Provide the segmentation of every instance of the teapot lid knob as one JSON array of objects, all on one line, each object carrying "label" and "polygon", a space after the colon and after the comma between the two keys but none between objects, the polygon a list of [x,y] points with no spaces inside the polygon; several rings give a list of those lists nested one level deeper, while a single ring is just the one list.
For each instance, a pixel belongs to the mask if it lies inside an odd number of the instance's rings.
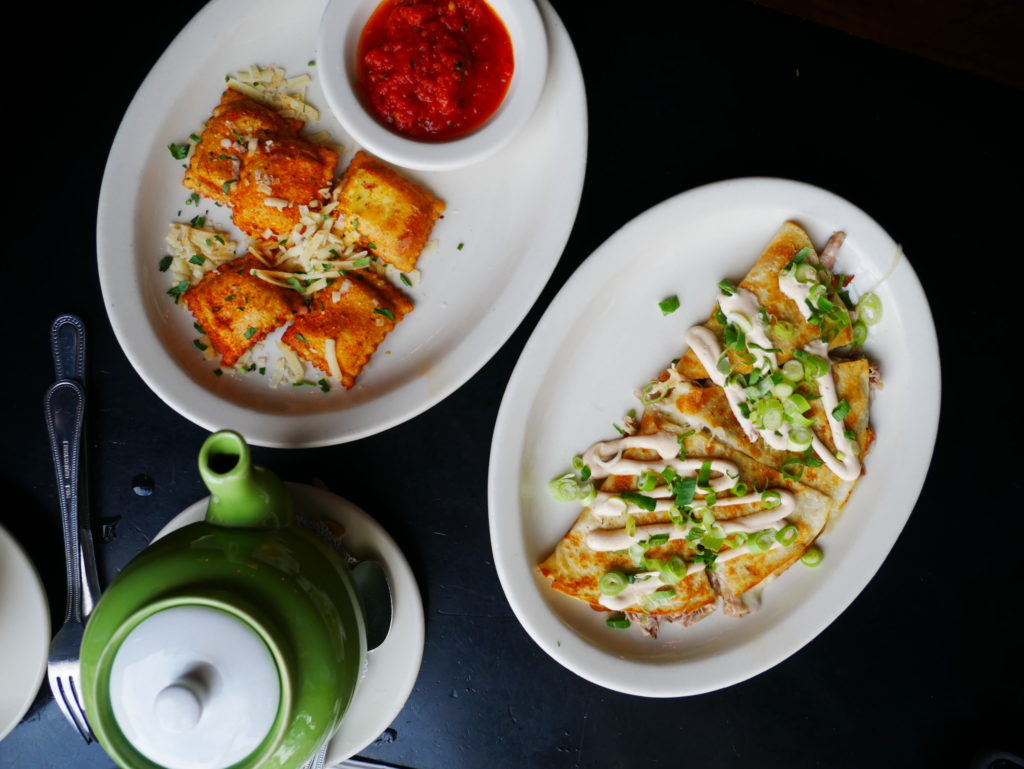
[{"label": "teapot lid knob", "polygon": [[154,710],[161,727],[167,732],[180,733],[190,730],[199,723],[203,710],[203,696],[205,692],[202,688],[192,683],[187,677],[166,687],[157,694],[154,703]]}]

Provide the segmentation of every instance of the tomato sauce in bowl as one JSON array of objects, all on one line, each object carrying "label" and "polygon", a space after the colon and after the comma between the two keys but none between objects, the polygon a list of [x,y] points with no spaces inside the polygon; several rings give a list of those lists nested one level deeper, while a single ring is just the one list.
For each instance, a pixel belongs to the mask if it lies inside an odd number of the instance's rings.
[{"label": "tomato sauce in bowl", "polygon": [[503,22],[484,0],[384,0],[370,17],[362,31],[358,51],[360,84],[364,99],[376,119],[395,133],[422,141],[444,141],[469,134],[486,122],[498,109],[508,91],[514,67],[512,42]]}]

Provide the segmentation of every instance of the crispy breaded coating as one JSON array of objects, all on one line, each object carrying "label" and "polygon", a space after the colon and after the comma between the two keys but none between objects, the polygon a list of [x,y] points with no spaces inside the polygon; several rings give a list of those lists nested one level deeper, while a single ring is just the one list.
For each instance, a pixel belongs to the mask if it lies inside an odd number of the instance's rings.
[{"label": "crispy breaded coating", "polygon": [[227,203],[233,194],[241,163],[248,150],[250,138],[259,142],[268,138],[287,138],[296,136],[303,125],[302,121],[282,117],[275,111],[230,88],[223,93],[219,106],[215,107],[201,135],[183,179],[183,185],[203,196],[222,203]]},{"label": "crispy breaded coating", "polygon": [[183,300],[221,357],[223,366],[233,366],[240,356],[275,329],[297,315],[303,301],[294,291],[278,287],[250,274],[251,269],[266,266],[254,256],[248,254],[221,265],[217,270],[209,273],[195,286],[184,293]]},{"label": "crispy breaded coating", "polygon": [[418,258],[426,243],[436,221],[444,211],[445,204],[418,185],[410,181],[363,151],[358,151],[339,182],[337,211],[340,215],[336,231],[358,233],[360,243],[383,260],[406,272],[414,269]]},{"label": "crispy breaded coating", "polygon": [[378,275],[368,272],[351,273],[329,287],[317,293],[309,312],[298,317],[285,333],[282,341],[289,345],[298,355],[329,375],[332,368],[326,357],[327,341],[333,339],[341,382],[345,388],[350,389],[361,371],[384,338],[406,314],[412,310],[412,304],[404,294]]},{"label": "crispy breaded coating", "polygon": [[287,235],[300,220],[299,206],[323,201],[331,186],[338,157],[333,149],[297,138],[263,140],[243,158],[237,188],[231,198],[234,223],[242,230],[252,236],[259,237],[268,229],[278,236]]}]

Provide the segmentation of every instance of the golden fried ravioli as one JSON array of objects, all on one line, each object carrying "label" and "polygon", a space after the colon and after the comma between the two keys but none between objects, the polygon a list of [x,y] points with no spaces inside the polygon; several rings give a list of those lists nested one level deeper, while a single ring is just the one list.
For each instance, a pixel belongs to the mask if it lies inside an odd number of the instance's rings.
[{"label": "golden fried ravioli", "polygon": [[331,186],[338,157],[333,149],[297,138],[261,140],[242,160],[237,187],[231,197],[234,224],[249,235],[260,238],[267,229],[279,236],[288,234],[300,219],[299,206],[321,201]]},{"label": "golden fried ravioli", "polygon": [[303,125],[302,121],[282,117],[275,111],[230,88],[223,93],[219,106],[215,107],[201,135],[183,179],[184,186],[214,201],[228,203],[238,180],[242,160],[249,150],[250,140],[258,142],[268,139],[295,137]]},{"label": "golden fried ravioli", "polygon": [[216,270],[207,274],[198,284],[184,293],[183,300],[221,358],[224,366],[233,366],[240,356],[275,329],[294,317],[302,305],[302,301],[294,291],[278,287],[250,274],[250,269],[265,267],[256,257],[247,254],[222,265]]},{"label": "golden fried ravioli", "polygon": [[406,272],[414,269],[418,258],[426,243],[436,221],[444,211],[445,203],[363,151],[356,153],[340,181],[337,194],[339,218],[336,229],[340,232],[356,233],[361,244],[385,261]]},{"label": "golden fried ravioli", "polygon": [[316,294],[309,312],[299,316],[285,333],[282,341],[290,346],[298,355],[329,375],[335,370],[328,359],[330,343],[334,345],[333,355],[337,364],[337,372],[344,387],[351,388],[360,372],[384,338],[413,307],[405,295],[377,274],[365,272],[353,272]]}]

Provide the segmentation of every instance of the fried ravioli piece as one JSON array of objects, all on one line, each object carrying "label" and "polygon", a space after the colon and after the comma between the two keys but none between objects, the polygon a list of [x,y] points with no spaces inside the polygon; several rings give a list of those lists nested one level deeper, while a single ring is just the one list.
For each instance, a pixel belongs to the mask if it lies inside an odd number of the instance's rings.
[{"label": "fried ravioli piece", "polygon": [[250,140],[260,142],[267,139],[295,137],[303,125],[302,121],[282,117],[276,111],[257,102],[229,87],[224,93],[218,106],[214,108],[196,146],[183,180],[184,186],[216,202],[227,203],[233,194],[242,161],[248,151]]},{"label": "fried ravioli piece", "polygon": [[[769,332],[773,345],[781,351],[777,356],[780,365],[793,358],[793,350],[801,349],[810,342],[821,338],[821,328],[806,321],[795,302],[784,294],[779,287],[779,274],[792,258],[805,247],[815,251],[807,233],[795,223],[788,221],[784,223],[738,286],[754,294],[761,306],[778,321],[790,323],[795,331],[787,338]],[[709,375],[691,348],[683,356],[676,367],[680,374],[690,379],[706,379]],[[829,342],[829,347],[834,348],[849,344],[852,340],[852,328],[848,325]],[[726,351],[736,373],[746,373],[751,368],[743,362],[736,351]],[[720,339],[724,336],[724,329],[713,316],[704,325]]]},{"label": "fried ravioli piece", "polygon": [[204,277],[198,284],[184,293],[183,300],[221,357],[223,366],[233,366],[240,356],[275,329],[294,317],[302,305],[302,301],[295,292],[268,283],[249,273],[251,269],[265,267],[255,256],[247,254],[224,264]]},{"label": "fried ravioli piece", "polygon": [[[413,307],[406,296],[380,276],[367,272],[354,272],[316,294],[310,312],[299,316],[285,333],[282,341],[290,346],[298,355],[329,375],[338,377],[345,388],[350,389],[361,371],[384,338]],[[329,360],[329,347],[333,342],[337,371]]]},{"label": "fried ravioli piece", "polygon": [[410,181],[363,151],[358,151],[339,181],[337,194],[339,218],[336,230],[341,234],[354,232],[363,246],[385,261],[405,272],[413,270],[434,225],[445,209],[445,204],[418,185]]},{"label": "fried ravioli piece", "polygon": [[314,208],[326,197],[332,182],[338,156],[333,149],[298,138],[263,139],[243,158],[236,188],[231,197],[234,224],[248,234],[259,238],[267,229],[279,236],[288,234],[300,220],[299,206],[312,204]]}]

